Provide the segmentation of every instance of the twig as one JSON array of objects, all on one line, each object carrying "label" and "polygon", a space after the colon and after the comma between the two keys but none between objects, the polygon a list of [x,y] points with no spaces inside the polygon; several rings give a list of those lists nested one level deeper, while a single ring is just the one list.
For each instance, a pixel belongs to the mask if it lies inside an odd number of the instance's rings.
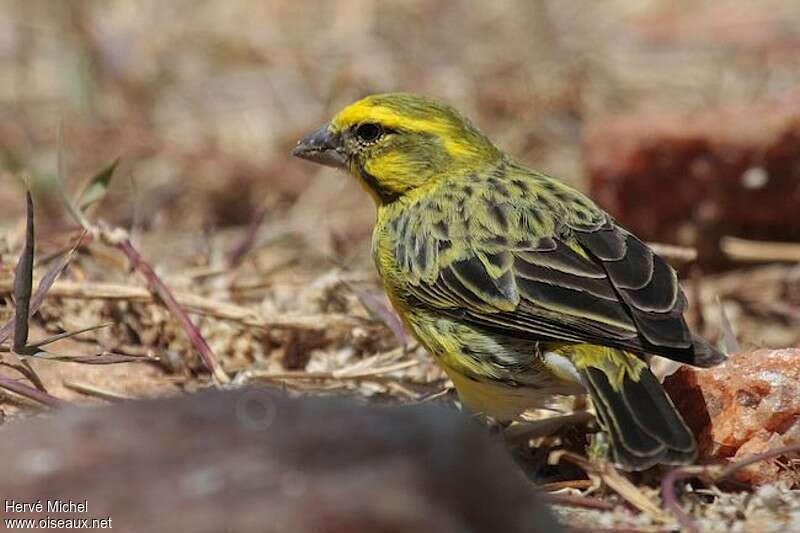
[{"label": "twig", "polygon": [[661,487],[662,499],[665,505],[676,517],[685,530],[694,532],[699,530],[690,516],[684,513],[676,494],[675,489],[676,483],[684,479],[695,477],[703,477],[709,479],[714,483],[718,483],[734,475],[742,469],[753,464],[792,453],[800,452],[800,444],[796,444],[777,448],[763,453],[753,455],[724,467],[719,465],[707,466],[691,466],[676,468],[668,472],[662,480]]},{"label": "twig", "polygon": [[696,476],[706,471],[706,467],[683,467],[670,470],[662,479],[661,486],[661,494],[664,505],[676,518],[684,530],[690,532],[694,533],[698,531],[696,523],[689,515],[684,512],[675,492],[675,486],[677,482],[688,478]]},{"label": "twig", "polygon": [[141,273],[146,280],[150,288],[161,300],[167,307],[175,318],[179,321],[193,344],[200,354],[205,364],[211,373],[217,385],[229,384],[230,379],[222,368],[204,337],[175,298],[170,290],[148,263],[144,261],[129,239],[125,238],[117,240],[104,235],[107,241],[121,250],[127,256],[133,267]]},{"label": "twig", "polygon": [[[216,300],[187,293],[173,292],[174,297],[178,303],[190,313],[236,322],[247,326],[261,328],[281,328],[314,331],[348,330],[358,326],[370,325],[370,321],[366,319],[338,313],[314,314],[271,314],[257,311],[250,307],[245,307],[224,301]],[[156,301],[154,295],[145,288],[127,285],[107,283],[79,283],[68,281],[58,281],[47,294],[54,297],[86,299],[120,300],[150,302]],[[13,290],[8,280],[0,280],[0,294],[8,294]]]},{"label": "twig", "polygon": [[404,356],[404,351],[402,347],[397,347],[384,352],[380,352],[365,358],[361,359],[356,362],[341,368],[338,371],[345,374],[354,372],[358,373],[367,369],[374,368],[380,363],[386,365],[397,363]]},{"label": "twig", "polygon": [[29,356],[38,359],[50,360],[54,361],[94,365],[104,365],[124,363],[131,363],[154,362],[154,358],[120,354],[109,352],[101,352],[89,355],[73,355],[61,354],[48,351],[32,352]]},{"label": "twig", "polygon": [[431,402],[439,399],[445,397],[451,393],[455,389],[448,387],[446,387],[441,390],[437,392],[429,394],[420,398],[415,403],[420,404]]},{"label": "twig", "polygon": [[724,254],[733,260],[738,261],[767,262],[800,262],[800,243],[763,241],[748,240],[729,236],[721,238],[720,247]]},{"label": "twig", "polygon": [[111,401],[125,401],[132,400],[135,398],[132,397],[100,388],[93,385],[76,382],[74,381],[64,380],[63,384],[65,387],[86,395],[95,397]]},{"label": "twig", "polygon": [[350,379],[365,378],[394,372],[418,366],[421,362],[420,360],[408,360],[384,367],[375,368],[359,371],[355,371],[347,369],[340,369],[332,372],[334,378],[339,379]]},{"label": "twig", "polygon": [[550,435],[561,428],[565,426],[579,425],[584,424],[592,420],[595,417],[587,411],[577,411],[566,415],[550,416],[536,420],[521,422],[510,426],[505,430],[504,434],[506,441],[512,444],[521,444],[529,441],[532,439]]},{"label": "twig", "polygon": [[156,294],[167,307],[170,312],[180,323],[211,373],[217,386],[229,383],[230,379],[222,368],[202,334],[179,304],[168,287],[155,272],[153,268],[144,260],[132,244],[126,233],[121,230],[110,230],[91,224],[85,216],[83,211],[88,206],[99,201],[104,197],[119,160],[119,158],[93,178],[75,202],[70,202],[63,186],[63,175],[59,168],[59,181],[65,205],[78,223],[87,231],[97,235],[107,244],[117,248],[123,252],[135,269],[139,271],[146,280],[151,291]]},{"label": "twig", "polygon": [[6,377],[0,376],[0,386],[19,395],[36,401],[50,407],[59,408],[69,404],[47,393],[14,380]]},{"label": "twig", "polygon": [[679,263],[688,263],[693,262],[697,259],[698,253],[695,248],[653,242],[649,242],[648,245],[656,254],[668,260],[672,260]]},{"label": "twig", "polygon": [[729,465],[723,468],[714,481],[721,481],[732,476],[742,469],[758,462],[775,458],[793,453],[800,453],[800,444],[794,444],[781,447],[758,454],[753,455]]},{"label": "twig", "polygon": [[350,371],[346,369],[327,372],[290,371],[277,373],[273,372],[257,370],[247,370],[241,374],[241,379],[246,381],[252,379],[279,380],[325,380],[329,379],[348,380],[374,379],[380,381],[386,374],[399,371],[419,365],[421,361],[415,360],[411,360],[384,367],[370,369],[358,372]]},{"label": "twig", "polygon": [[609,511],[614,510],[616,506],[611,503],[595,498],[577,495],[544,493],[541,496],[547,504],[600,510]]},{"label": "twig", "polygon": [[585,490],[591,488],[594,484],[590,479],[577,479],[575,480],[569,480],[546,483],[539,486],[539,489],[545,492],[553,492],[565,489]]},{"label": "twig", "polygon": [[[28,379],[36,388],[42,392],[47,393],[46,387],[41,379],[29,363],[29,362],[22,358],[12,350],[7,350],[11,355],[17,359],[18,363],[13,363],[0,360],[0,365],[2,365],[14,369]],[[4,348],[2,351],[6,351]]]},{"label": "twig", "polygon": [[51,336],[39,341],[32,343],[28,343],[26,347],[26,352],[22,355],[29,355],[31,351],[61,340],[77,336],[89,332],[112,326],[114,322],[107,322],[91,326],[90,326],[77,330],[65,332]]},{"label": "twig", "polygon": [[770,317],[776,315],[784,320],[795,321],[800,321],[800,308],[788,304],[784,302],[775,301],[761,302],[755,302],[744,301],[741,302],[748,306],[749,309]]},{"label": "twig", "polygon": [[403,395],[409,399],[412,403],[417,402],[421,395],[413,391],[406,387],[396,380],[392,380],[385,383],[386,388],[391,392]]},{"label": "twig", "polygon": [[623,476],[609,463],[601,465],[596,465],[583,456],[567,451],[559,450],[552,454],[553,459],[557,461],[563,458],[580,467],[590,475],[599,476],[603,481],[607,485],[633,506],[650,517],[660,522],[670,522],[671,518],[649,498],[642,493],[630,480]]},{"label": "twig", "polygon": [[773,264],[761,266],[750,267],[745,270],[741,270],[704,277],[704,281],[708,281],[708,286],[713,287],[714,292],[724,298],[745,292],[749,295],[762,296],[765,290],[771,287],[800,283],[800,265]]}]

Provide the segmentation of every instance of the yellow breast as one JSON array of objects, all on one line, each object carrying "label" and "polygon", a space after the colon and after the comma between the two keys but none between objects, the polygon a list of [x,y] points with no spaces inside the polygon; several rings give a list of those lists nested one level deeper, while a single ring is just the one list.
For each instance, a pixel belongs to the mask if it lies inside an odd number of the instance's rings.
[{"label": "yellow breast", "polygon": [[558,395],[570,395],[581,394],[586,392],[582,387],[565,383],[544,388],[536,388],[525,386],[508,386],[501,383],[493,382],[476,381],[442,365],[442,367],[453,382],[463,406],[472,412],[485,414],[499,421],[510,421],[519,419],[524,412],[529,410],[546,407]]}]

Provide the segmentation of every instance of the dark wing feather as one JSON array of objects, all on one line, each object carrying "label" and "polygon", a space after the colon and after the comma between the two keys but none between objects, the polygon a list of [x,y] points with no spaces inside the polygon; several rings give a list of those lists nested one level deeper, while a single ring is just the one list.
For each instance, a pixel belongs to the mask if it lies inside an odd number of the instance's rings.
[{"label": "dark wing feather", "polygon": [[712,366],[724,360],[724,356],[705,341],[693,335],[686,324],[683,314],[687,307],[687,300],[681,288],[674,270],[635,236],[617,226],[609,219],[600,229],[582,231],[576,228],[575,237],[582,246],[606,271],[612,284],[636,325],[643,351],[663,355],[678,361],[699,366]]},{"label": "dark wing feather", "polygon": [[[497,235],[484,235],[478,240],[463,232],[455,236],[446,232],[440,222],[437,231],[426,231],[417,224],[402,224],[412,234],[397,237],[395,251],[398,267],[412,269],[412,282],[405,287],[405,296],[436,311],[505,335],[547,341],[586,342],[615,347],[639,353],[658,354],[678,361],[701,366],[710,366],[723,360],[724,356],[704,341],[691,334],[683,317],[686,301],[674,270],[637,238],[617,225],[605,215],[590,225],[568,227],[562,223],[552,235],[533,240],[528,236],[514,238],[503,230],[513,215],[504,211],[503,224],[497,223]],[[457,250],[458,256],[447,254]]]},{"label": "dark wing feather", "polygon": [[[508,334],[540,340],[560,340],[570,342],[595,342],[600,344],[619,343],[627,347],[638,337],[636,325],[615,291],[602,267],[577,252],[559,239],[554,239],[555,246],[539,250],[530,249],[512,252],[514,261],[509,270],[517,289],[519,301],[512,309],[497,309],[492,313],[479,312],[470,308],[463,319]],[[488,272],[483,272],[487,278],[491,277]]]}]

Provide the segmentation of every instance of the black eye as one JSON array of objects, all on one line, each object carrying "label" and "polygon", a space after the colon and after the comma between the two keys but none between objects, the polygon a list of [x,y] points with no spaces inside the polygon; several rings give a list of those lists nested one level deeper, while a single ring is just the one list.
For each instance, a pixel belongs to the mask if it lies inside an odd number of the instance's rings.
[{"label": "black eye", "polygon": [[371,123],[362,123],[356,128],[355,133],[360,140],[366,142],[371,142],[377,140],[384,132],[383,128],[379,124]]}]

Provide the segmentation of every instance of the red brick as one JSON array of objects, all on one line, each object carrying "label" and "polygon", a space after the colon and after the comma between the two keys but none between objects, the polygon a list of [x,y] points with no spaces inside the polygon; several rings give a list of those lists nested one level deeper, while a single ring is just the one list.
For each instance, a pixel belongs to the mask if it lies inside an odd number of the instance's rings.
[{"label": "red brick", "polygon": [[[751,238],[800,239],[800,89],[778,100],[754,106],[734,107],[687,115],[665,113],[650,113],[613,119],[590,126],[585,143],[585,163],[591,195],[620,222],[646,239],[709,247],[700,253],[716,254],[716,239],[725,234]],[[700,235],[711,243],[699,242]]]}]

